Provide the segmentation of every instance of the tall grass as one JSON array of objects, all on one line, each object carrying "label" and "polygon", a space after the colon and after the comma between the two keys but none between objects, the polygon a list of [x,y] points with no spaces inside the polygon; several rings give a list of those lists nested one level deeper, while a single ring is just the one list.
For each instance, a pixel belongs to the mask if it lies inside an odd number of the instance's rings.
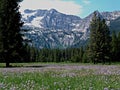
[{"label": "tall grass", "polygon": [[0,90],[120,90],[120,75],[115,74],[113,75],[109,75],[95,74],[93,70],[87,70],[83,69],[81,70],[73,70],[69,71],[63,70],[56,71],[58,70],[48,70],[40,72],[26,72],[22,73],[2,72],[0,74]]}]

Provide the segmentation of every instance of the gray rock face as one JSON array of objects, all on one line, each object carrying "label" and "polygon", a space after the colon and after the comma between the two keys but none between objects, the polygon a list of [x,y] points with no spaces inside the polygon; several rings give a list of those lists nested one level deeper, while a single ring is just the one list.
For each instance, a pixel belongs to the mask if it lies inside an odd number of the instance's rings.
[{"label": "gray rock face", "polygon": [[[38,48],[61,48],[74,47],[78,47],[85,44],[87,41],[89,37],[90,30],[89,29],[90,23],[92,19],[93,15],[93,13],[88,16],[85,18],[81,19],[80,17],[71,15],[67,15],[59,12],[54,9],[48,10],[30,10],[26,9],[22,15],[22,20],[24,23],[23,29],[28,29],[29,31],[25,33],[25,36],[30,39],[32,40],[32,45]],[[105,12],[99,13],[101,12],[96,11],[98,17],[106,19],[107,24],[110,26],[110,22],[115,20],[120,17],[120,11],[110,12]]]}]

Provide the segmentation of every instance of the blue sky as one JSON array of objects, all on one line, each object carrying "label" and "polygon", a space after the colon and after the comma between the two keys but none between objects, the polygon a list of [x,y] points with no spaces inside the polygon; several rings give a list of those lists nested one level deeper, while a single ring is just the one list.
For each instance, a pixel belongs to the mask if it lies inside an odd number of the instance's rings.
[{"label": "blue sky", "polygon": [[53,8],[59,11],[60,12],[67,14],[76,15],[81,17],[82,18],[86,17],[88,15],[94,11],[97,10],[101,12],[105,11],[109,11],[109,12],[113,11],[117,11],[120,10],[120,0],[22,0],[24,1],[20,4],[21,8],[21,12],[25,10],[23,9],[34,9],[32,10],[39,9],[46,9],[51,10],[49,9]]},{"label": "blue sky", "polygon": [[[79,5],[82,5],[82,13],[79,15],[82,17],[84,17],[92,12],[96,10],[101,11],[99,12],[107,11],[112,12],[110,11],[120,10],[120,0],[75,0],[76,3],[79,3]],[[83,2],[85,1],[89,3],[87,3]]]}]

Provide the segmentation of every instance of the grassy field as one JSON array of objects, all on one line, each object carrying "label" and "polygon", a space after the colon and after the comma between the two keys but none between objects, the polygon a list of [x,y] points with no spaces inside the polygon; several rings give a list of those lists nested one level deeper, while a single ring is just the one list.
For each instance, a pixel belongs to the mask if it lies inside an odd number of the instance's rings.
[{"label": "grassy field", "polygon": [[[61,63],[63,64],[51,63],[42,63],[20,64],[19,62],[18,66],[24,66],[22,67],[3,68],[0,68],[0,90],[120,90],[120,66],[118,65],[103,65],[79,64],[69,64]],[[16,63],[11,65],[15,65],[16,67]],[[0,64],[3,66],[4,66],[4,64]]]}]

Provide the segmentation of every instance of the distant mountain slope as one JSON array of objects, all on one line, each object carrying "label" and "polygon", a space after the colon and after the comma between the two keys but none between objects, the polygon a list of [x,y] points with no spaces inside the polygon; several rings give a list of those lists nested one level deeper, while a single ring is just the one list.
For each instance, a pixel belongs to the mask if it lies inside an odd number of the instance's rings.
[{"label": "distant mountain slope", "polygon": [[115,11],[111,12],[102,12],[101,14],[104,18],[104,20],[105,18],[108,24],[109,25],[111,21],[113,21],[118,18],[120,17],[120,11]]},{"label": "distant mountain slope", "polygon": [[113,30],[117,32],[120,32],[120,17],[116,19],[111,21],[110,23],[110,27],[111,31]]},{"label": "distant mountain slope", "polygon": [[[89,26],[93,16],[93,13],[92,13],[88,16],[85,18],[81,19],[80,17],[71,15],[67,15],[59,12],[54,9],[48,10],[30,10],[26,9],[22,15],[22,20],[24,21],[24,25],[23,27],[24,29],[28,29],[29,31],[25,33],[26,37],[32,40],[32,45],[38,48],[61,48],[74,47],[78,47],[85,44],[87,41],[89,37],[90,29],[89,31]],[[113,30],[119,30],[120,16],[120,11],[110,12],[104,12],[100,13],[99,11],[96,11],[98,16],[102,18],[106,19],[106,21],[108,25]]]},{"label": "distant mountain slope", "polygon": [[56,29],[54,30],[58,29],[56,30],[60,29],[65,30],[70,30],[74,28],[75,28],[76,24],[80,22],[81,18],[76,16],[63,14],[59,12],[54,9],[48,10],[50,11],[44,10],[27,10],[29,9],[25,10],[23,14],[22,15],[23,18],[22,18],[25,23],[25,25],[36,27],[40,28],[49,29],[53,29],[51,30]]}]

